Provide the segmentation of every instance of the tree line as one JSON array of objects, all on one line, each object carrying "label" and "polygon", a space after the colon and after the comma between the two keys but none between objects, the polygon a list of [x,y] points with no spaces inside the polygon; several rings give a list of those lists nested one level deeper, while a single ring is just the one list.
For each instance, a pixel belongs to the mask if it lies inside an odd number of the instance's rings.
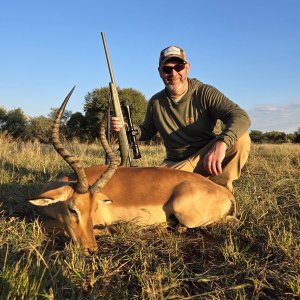
[{"label": "tree line", "polygon": [[[107,104],[110,97],[110,91],[109,87],[101,87],[90,92],[85,96],[83,114],[80,112],[73,113],[67,109],[64,113],[61,124],[61,133],[66,139],[71,140],[76,139],[81,142],[94,142],[99,136],[100,122],[107,108]],[[43,143],[51,143],[51,126],[56,113],[57,108],[52,108],[48,116],[29,117],[19,108],[7,111],[4,107],[0,107],[0,132],[6,133],[15,138],[27,141],[32,141],[36,140]],[[143,120],[147,105],[147,101],[144,95],[140,92],[131,88],[126,88],[122,89],[118,88],[118,92],[120,100],[126,100],[130,105],[133,123],[140,124]],[[300,143],[300,126],[297,131],[293,133],[286,133],[277,131],[263,132],[256,130],[250,131],[250,137],[254,143]],[[160,141],[159,137],[156,141]]]},{"label": "tree line", "polygon": [[266,132],[264,133],[260,131],[256,130],[251,130],[250,135],[252,142],[257,143],[278,143],[276,144],[285,143],[300,143],[300,128],[299,126],[298,130],[293,133],[288,133],[276,131]]},{"label": "tree line", "polygon": [[[83,112],[85,113],[77,112],[73,113],[66,109],[62,117],[60,133],[66,139],[71,140],[76,139],[81,142],[92,142],[99,137],[100,123],[107,108],[107,104],[110,98],[110,91],[109,87],[104,87],[91,91],[85,96]],[[51,127],[58,108],[52,108],[48,116],[43,116],[31,117],[26,115],[21,108],[14,109],[7,111],[4,107],[0,107],[0,132],[6,133],[13,137],[26,141],[32,141],[36,140],[45,143],[51,143]],[[126,100],[129,104],[131,111],[133,122],[137,124],[142,122],[143,120],[147,105],[147,101],[144,95],[135,89],[129,88],[122,89],[118,88],[118,92],[120,100]]]}]

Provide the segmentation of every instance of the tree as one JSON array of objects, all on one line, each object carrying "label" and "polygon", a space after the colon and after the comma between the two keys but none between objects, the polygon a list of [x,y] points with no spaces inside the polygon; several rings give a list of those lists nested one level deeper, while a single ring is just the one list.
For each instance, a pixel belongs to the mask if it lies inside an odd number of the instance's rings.
[{"label": "tree", "polygon": [[274,131],[270,131],[272,132],[267,132],[264,134],[268,141],[270,142],[279,143],[283,143],[287,142],[287,137],[286,133],[282,132]]},{"label": "tree", "polygon": [[287,141],[288,143],[292,143],[295,142],[296,136],[297,138],[297,133],[296,132],[294,133],[287,133]]},{"label": "tree", "polygon": [[8,111],[5,117],[5,119],[2,125],[2,130],[7,132],[15,138],[22,138],[27,135],[26,134],[28,118],[24,113],[22,109],[19,108]]},{"label": "tree", "polygon": [[250,137],[253,142],[256,143],[261,143],[265,142],[265,138],[263,132],[256,130],[252,130],[250,133]]},{"label": "tree", "polygon": [[292,140],[296,143],[300,143],[300,126],[298,129],[294,134],[294,140]]},{"label": "tree", "polygon": [[66,136],[69,140],[70,139],[76,138],[81,141],[86,141],[88,140],[87,127],[87,122],[85,117],[79,112],[75,112],[77,113],[72,114],[66,125],[67,129]]},{"label": "tree", "polygon": [[[99,89],[95,89],[90,93],[86,94],[84,108],[87,125],[87,130],[89,137],[93,140],[99,137],[100,121],[107,108],[107,104],[110,97],[110,91],[109,87],[103,87]],[[121,89],[118,88],[118,92],[120,101],[127,100],[130,106],[133,122],[137,124],[142,121],[146,110],[147,103],[146,99],[144,95],[138,91],[131,88]]]},{"label": "tree", "polygon": [[51,131],[52,121],[51,119],[44,116],[37,116],[39,117],[34,117],[30,119],[28,123],[27,130],[26,139],[28,139],[32,140],[36,139],[43,143],[50,143],[51,139]]},{"label": "tree", "polygon": [[133,123],[138,124],[142,123],[144,119],[145,114],[147,106],[147,101],[144,95],[140,92],[131,88],[124,88],[119,91],[119,95],[120,101],[128,101],[130,108],[132,116],[132,119]]},{"label": "tree", "polygon": [[6,120],[7,112],[5,108],[4,107],[0,107],[0,130],[2,130],[2,126],[5,124]]},{"label": "tree", "polygon": [[85,97],[84,110],[87,124],[86,125],[87,134],[92,141],[99,137],[100,122],[107,107],[107,103],[110,98],[110,92],[109,87],[103,87],[99,89],[94,89],[91,93],[89,92]]}]

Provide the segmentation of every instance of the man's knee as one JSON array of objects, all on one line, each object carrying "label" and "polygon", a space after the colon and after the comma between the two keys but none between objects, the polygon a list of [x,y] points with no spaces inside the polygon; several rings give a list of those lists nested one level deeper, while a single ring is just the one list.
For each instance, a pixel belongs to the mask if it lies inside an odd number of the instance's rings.
[{"label": "man's knee", "polygon": [[225,186],[228,190],[233,191],[233,187],[232,182],[240,177],[242,169],[246,163],[250,152],[251,140],[248,132],[247,132],[241,136],[231,148],[226,151],[225,159],[223,160],[222,167],[223,171],[222,175],[215,176],[211,176],[208,178],[218,184]]},{"label": "man's knee", "polygon": [[189,159],[184,160],[179,162],[176,162],[168,160],[164,160],[159,166],[159,167],[163,167],[176,169],[191,172],[193,172],[194,167],[191,163]]},{"label": "man's knee", "polygon": [[244,157],[245,160],[247,160],[250,151],[251,145],[251,140],[248,132],[245,132],[236,142],[233,146],[226,151],[226,154],[239,153],[240,153],[240,155]]}]

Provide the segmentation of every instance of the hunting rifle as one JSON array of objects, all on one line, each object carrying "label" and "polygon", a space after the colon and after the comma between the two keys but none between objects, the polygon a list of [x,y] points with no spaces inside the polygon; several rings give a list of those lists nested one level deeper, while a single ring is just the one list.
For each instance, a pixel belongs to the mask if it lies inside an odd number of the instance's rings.
[{"label": "hunting rifle", "polygon": [[126,128],[128,141],[131,149],[132,149],[133,153],[133,157],[134,159],[138,159],[142,157],[141,156],[136,138],[137,131],[132,122],[130,107],[128,101],[124,100],[121,102],[121,106],[127,122],[127,124]]},{"label": "hunting rifle", "polygon": [[[110,106],[111,101],[113,104],[114,112],[116,117],[118,117],[122,124],[124,124],[118,133],[118,139],[121,158],[121,166],[127,166],[125,165],[133,166],[130,150],[130,147],[133,151],[134,157],[136,159],[141,157],[135,135],[136,131],[134,130],[131,118],[130,109],[128,103],[124,101],[123,109],[125,113],[127,124],[125,124],[122,110],[116,86],[109,54],[105,38],[104,32],[101,32],[102,39],[109,71],[111,80],[109,84],[110,89],[111,97],[108,102],[108,106]],[[111,107],[108,107],[108,129],[107,136],[108,134],[108,139],[110,142],[110,117],[109,112]]]}]

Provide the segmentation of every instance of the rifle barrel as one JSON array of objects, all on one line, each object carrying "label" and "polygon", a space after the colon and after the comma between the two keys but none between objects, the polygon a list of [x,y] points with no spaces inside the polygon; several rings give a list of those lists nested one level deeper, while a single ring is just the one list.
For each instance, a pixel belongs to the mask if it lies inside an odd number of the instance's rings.
[{"label": "rifle barrel", "polygon": [[108,49],[106,42],[105,36],[104,32],[101,32],[102,39],[104,48],[105,50],[106,58],[109,70],[111,81],[114,85],[116,85],[111,63],[109,54]]},{"label": "rifle barrel", "polygon": [[[124,125],[124,120],[117,90],[111,64],[108,50],[106,42],[104,33],[102,31],[101,34],[105,51],[107,63],[108,65],[111,81],[109,84],[115,115]],[[121,159],[121,165],[124,166],[128,164],[131,160],[128,141],[125,126],[123,126],[118,133],[118,137]]]}]

